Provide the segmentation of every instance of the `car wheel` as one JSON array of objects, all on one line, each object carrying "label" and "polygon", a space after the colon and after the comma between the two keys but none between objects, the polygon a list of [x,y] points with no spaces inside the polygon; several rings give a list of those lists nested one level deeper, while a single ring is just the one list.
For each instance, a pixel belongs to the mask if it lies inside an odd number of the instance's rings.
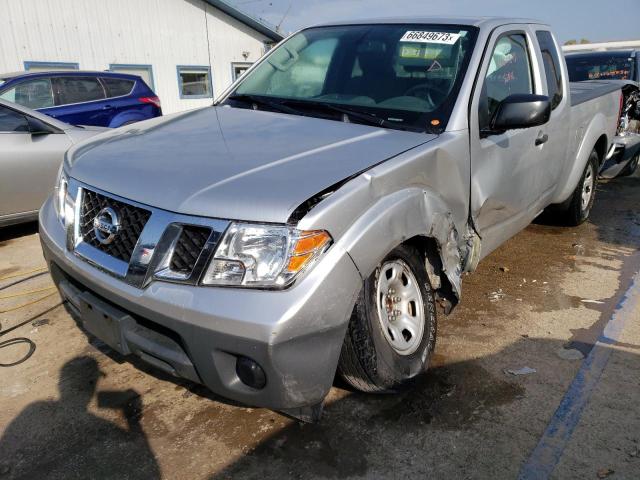
[{"label": "car wheel", "polygon": [[628,176],[633,175],[638,168],[638,166],[640,162],[640,153],[639,153],[630,161],[620,174],[619,176]]},{"label": "car wheel", "polygon": [[434,293],[427,276],[424,258],[416,248],[403,245],[390,252],[365,282],[359,295],[350,320],[340,357],[339,372],[346,382],[356,389],[366,392],[390,392],[406,385],[427,370],[430,355],[435,345],[437,323]]},{"label": "car wheel", "polygon": [[587,220],[594,203],[597,185],[597,175],[599,164],[599,156],[595,148],[591,153],[579,182],[571,197],[570,202],[566,210],[560,212],[562,223],[568,226],[578,226]]}]

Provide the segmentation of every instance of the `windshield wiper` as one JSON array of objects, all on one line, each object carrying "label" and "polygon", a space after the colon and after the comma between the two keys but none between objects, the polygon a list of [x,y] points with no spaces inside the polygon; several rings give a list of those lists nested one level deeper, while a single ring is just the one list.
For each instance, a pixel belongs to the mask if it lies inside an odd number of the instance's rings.
[{"label": "windshield wiper", "polygon": [[406,126],[387,120],[376,115],[347,107],[329,103],[310,101],[286,99],[282,102],[288,104],[293,103],[298,107],[304,107],[306,106],[313,109],[317,109],[344,114],[348,119],[355,119],[369,125],[387,128],[414,131],[422,131],[418,129]]},{"label": "windshield wiper", "polygon": [[228,100],[231,100],[254,105],[254,109],[260,106],[269,108],[278,111],[278,112],[296,115],[303,115],[300,111],[282,104],[281,102],[273,100],[260,96],[248,94],[236,94],[228,97]]}]

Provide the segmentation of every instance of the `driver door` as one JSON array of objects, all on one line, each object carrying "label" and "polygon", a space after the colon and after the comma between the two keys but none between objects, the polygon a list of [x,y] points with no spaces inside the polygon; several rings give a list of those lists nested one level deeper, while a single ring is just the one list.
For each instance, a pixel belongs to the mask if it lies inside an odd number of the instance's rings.
[{"label": "driver door", "polygon": [[471,210],[475,226],[482,240],[482,257],[486,256],[499,245],[525,227],[539,212],[544,200],[552,191],[545,192],[541,180],[544,166],[541,148],[536,145],[536,139],[543,136],[543,128],[539,127],[511,130],[502,133],[490,132],[489,125],[501,101],[513,94],[542,94],[537,57],[534,52],[531,33],[526,25],[519,26],[509,25],[493,32],[479,74],[470,110],[471,184]]}]

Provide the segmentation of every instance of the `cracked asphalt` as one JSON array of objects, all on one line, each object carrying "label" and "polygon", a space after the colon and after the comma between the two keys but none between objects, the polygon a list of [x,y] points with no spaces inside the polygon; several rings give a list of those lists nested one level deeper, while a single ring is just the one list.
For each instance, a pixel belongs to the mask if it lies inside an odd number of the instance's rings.
[{"label": "cracked asphalt", "polygon": [[[590,222],[571,230],[538,220],[483,261],[478,270],[463,279],[463,301],[450,317],[439,317],[439,336],[429,372],[413,390],[394,395],[373,396],[352,392],[336,379],[320,424],[306,426],[272,411],[234,405],[193,384],[172,378],[139,362],[130,363],[78,329],[51,286],[41,253],[36,226],[32,224],[0,230],[0,341],[26,336],[37,345],[34,354],[21,364],[0,369],[0,479],[142,478],[240,479],[324,478],[515,478],[541,439],[581,367],[614,314],[625,304],[627,321],[618,339],[597,346],[611,354],[555,463],[550,478],[640,479],[640,309],[628,292],[640,265],[640,176],[601,183]],[[12,363],[29,351],[26,342],[0,348],[0,363]],[[506,373],[526,367],[536,371],[525,375]]]}]

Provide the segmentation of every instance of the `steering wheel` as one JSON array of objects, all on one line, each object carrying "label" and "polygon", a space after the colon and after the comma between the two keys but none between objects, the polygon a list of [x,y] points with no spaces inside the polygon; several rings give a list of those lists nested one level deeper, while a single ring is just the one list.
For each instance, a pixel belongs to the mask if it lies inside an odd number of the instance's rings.
[{"label": "steering wheel", "polygon": [[423,83],[418,85],[417,85],[410,88],[404,92],[403,96],[411,96],[422,99],[430,103],[430,108],[435,109],[439,103],[437,103],[433,100],[432,93],[439,94],[439,97],[443,99],[448,94],[448,90],[439,86],[435,86],[434,84],[430,83]]}]

